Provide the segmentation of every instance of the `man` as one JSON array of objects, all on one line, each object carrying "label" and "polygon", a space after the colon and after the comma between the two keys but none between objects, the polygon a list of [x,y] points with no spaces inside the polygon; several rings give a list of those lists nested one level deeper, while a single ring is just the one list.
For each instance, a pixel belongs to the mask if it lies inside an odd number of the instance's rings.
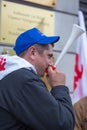
[{"label": "man", "polygon": [[[32,28],[32,29],[26,31],[18,36],[18,37],[15,44],[14,49],[17,55],[18,56],[1,56],[1,61],[0,82],[0,129],[3,130],[73,130],[74,128],[74,118],[73,109],[70,96],[69,95],[69,91],[67,87],[65,85],[65,74],[57,70],[58,69],[53,70],[51,66],[53,65],[53,44],[57,42],[59,40],[59,36],[47,36],[42,33],[36,28]],[[47,76],[48,82],[50,83],[51,89],[50,93],[47,89],[45,84],[41,79],[41,78],[44,74],[47,69],[48,73]]]},{"label": "man", "polygon": [[75,116],[75,129],[73,130],[87,130],[87,96],[81,99],[77,102],[74,104]]}]

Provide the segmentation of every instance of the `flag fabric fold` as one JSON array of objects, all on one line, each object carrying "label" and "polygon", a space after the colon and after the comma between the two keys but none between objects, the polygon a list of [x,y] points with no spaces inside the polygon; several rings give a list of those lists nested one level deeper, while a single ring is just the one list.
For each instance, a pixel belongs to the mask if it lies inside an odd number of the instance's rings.
[{"label": "flag fabric fold", "polygon": [[85,96],[87,96],[87,41],[86,30],[85,26],[83,13],[80,11],[79,12],[79,24],[85,31],[86,32],[82,34],[78,40],[77,45],[76,51],[75,62],[75,73],[74,80],[73,93],[73,97],[72,99],[74,104],[76,102]]}]

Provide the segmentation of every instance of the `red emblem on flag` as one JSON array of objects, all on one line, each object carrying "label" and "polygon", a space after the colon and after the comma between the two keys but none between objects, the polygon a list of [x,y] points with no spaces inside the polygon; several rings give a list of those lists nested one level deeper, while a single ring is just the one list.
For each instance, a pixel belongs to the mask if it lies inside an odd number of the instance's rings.
[{"label": "red emblem on flag", "polygon": [[1,56],[0,57],[0,71],[5,70],[6,58],[5,58]]},{"label": "red emblem on flag", "polygon": [[76,54],[76,59],[75,70],[76,76],[74,76],[74,91],[76,89],[78,80],[82,78],[83,70],[83,65],[81,63],[80,67],[81,69],[79,71],[79,65],[78,67],[79,63],[79,56],[80,55]]}]

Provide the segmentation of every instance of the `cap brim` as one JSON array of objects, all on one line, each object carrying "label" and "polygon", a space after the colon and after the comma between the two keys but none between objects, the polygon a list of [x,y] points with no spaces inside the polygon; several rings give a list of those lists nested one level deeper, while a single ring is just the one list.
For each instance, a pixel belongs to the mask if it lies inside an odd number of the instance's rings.
[{"label": "cap brim", "polygon": [[45,37],[39,41],[38,40],[38,44],[52,44],[58,41],[60,38],[59,36],[52,36],[50,37]]}]

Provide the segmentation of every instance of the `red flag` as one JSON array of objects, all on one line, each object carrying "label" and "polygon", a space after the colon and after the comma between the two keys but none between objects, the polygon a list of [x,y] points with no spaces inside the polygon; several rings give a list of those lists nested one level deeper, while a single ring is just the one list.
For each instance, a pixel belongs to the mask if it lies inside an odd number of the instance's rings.
[{"label": "red flag", "polygon": [[82,97],[87,96],[87,42],[86,31],[84,21],[83,13],[80,11],[79,12],[79,23],[81,27],[85,30],[85,33],[80,36],[80,38],[78,40],[76,53],[75,60],[75,72],[74,81],[74,85],[73,90],[74,88],[73,97],[72,99],[74,103],[81,99]]}]

